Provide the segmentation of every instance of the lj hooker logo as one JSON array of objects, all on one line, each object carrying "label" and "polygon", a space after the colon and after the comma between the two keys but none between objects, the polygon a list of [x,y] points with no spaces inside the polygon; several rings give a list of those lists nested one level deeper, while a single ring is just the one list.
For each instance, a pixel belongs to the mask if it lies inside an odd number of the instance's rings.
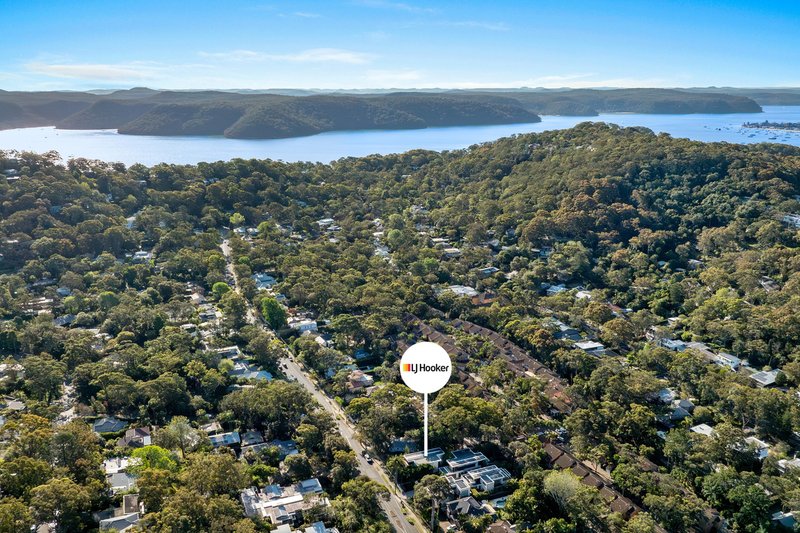
[{"label": "lj hooker logo", "polygon": [[452,364],[448,353],[439,345],[429,342],[419,342],[407,349],[401,358],[400,362],[401,378],[408,387],[417,392],[425,394],[435,392],[445,386],[451,376]]},{"label": "lj hooker logo", "polygon": [[409,372],[415,374],[419,372],[450,372],[450,366],[448,365],[435,364],[413,363],[404,363],[402,366],[402,372]]}]

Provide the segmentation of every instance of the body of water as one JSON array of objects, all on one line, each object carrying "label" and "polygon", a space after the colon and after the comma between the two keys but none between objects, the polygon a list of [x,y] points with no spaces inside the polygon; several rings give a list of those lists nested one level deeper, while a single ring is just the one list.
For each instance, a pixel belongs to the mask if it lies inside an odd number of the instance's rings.
[{"label": "body of water", "polygon": [[724,141],[734,143],[776,142],[800,146],[800,133],[741,128],[744,122],[800,122],[800,106],[764,106],[764,113],[667,115],[635,114],[605,114],[595,117],[543,116],[541,123],[485,126],[472,126],[410,130],[379,130],[330,132],[312,136],[287,139],[255,140],[229,139],[221,137],[190,137],[118,135],[115,130],[58,130],[52,127],[15,129],[0,131],[0,150],[57,151],[63,158],[84,157],[128,164],[139,163],[150,165],[162,162],[183,164],[239,158],[266,158],[288,161],[318,161],[327,162],[344,157],[396,153],[419,148],[439,151],[456,149],[514,134],[568,128],[585,121],[601,121],[626,126],[642,126],[677,137],[706,141]]}]

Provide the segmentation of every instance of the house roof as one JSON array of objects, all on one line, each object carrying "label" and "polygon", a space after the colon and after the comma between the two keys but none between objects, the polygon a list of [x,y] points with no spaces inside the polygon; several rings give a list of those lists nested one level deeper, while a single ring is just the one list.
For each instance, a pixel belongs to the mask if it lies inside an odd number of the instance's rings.
[{"label": "house roof", "polygon": [[113,457],[103,461],[103,468],[106,474],[112,474],[125,471],[132,465],[138,464],[140,460],[135,458],[127,457]]},{"label": "house roof", "polygon": [[559,448],[548,442],[543,447],[545,452],[549,457],[552,463],[559,457],[564,454],[564,451]]},{"label": "house roof", "polygon": [[428,454],[426,458],[423,452],[416,452],[405,454],[403,457],[408,464],[414,464],[418,466],[425,464],[437,464],[441,461],[445,454],[445,452],[440,448],[433,448],[428,450]]},{"label": "house roof", "polygon": [[610,482],[603,479],[598,473],[594,472],[588,464],[577,459],[561,447],[551,443],[545,443],[544,450],[551,464],[562,469],[570,469],[572,473],[579,477],[584,484],[598,488],[604,501],[611,507],[612,511],[619,512],[626,516],[638,510],[638,507],[611,486]]},{"label": "house roof", "polygon": [[778,467],[784,471],[791,469],[800,469],[800,458],[796,458],[790,459],[782,459],[778,461]]},{"label": "house roof", "polygon": [[563,469],[570,468],[578,461],[574,458],[566,453],[557,458],[554,464]]},{"label": "house roof", "polygon": [[635,510],[634,504],[628,499],[622,496],[620,496],[611,502],[610,506],[613,511],[622,514],[623,516],[627,516]]},{"label": "house roof", "polygon": [[572,469],[573,473],[580,478],[582,478],[589,474],[590,471],[587,468],[580,464],[576,464]]},{"label": "house roof", "polygon": [[244,446],[257,444],[265,442],[263,436],[261,432],[253,430],[248,431],[241,435],[241,441]]},{"label": "house roof", "polygon": [[461,285],[449,285],[446,290],[458,296],[465,296],[472,297],[478,295],[478,291],[472,287]]},{"label": "house roof", "polygon": [[113,517],[101,520],[100,520],[99,525],[100,529],[113,529],[122,532],[127,531],[139,522],[139,513],[137,512]]},{"label": "house roof", "polygon": [[476,481],[479,480],[484,483],[496,482],[500,481],[501,482],[510,479],[511,477],[510,473],[505,469],[492,464],[471,470],[465,473],[465,476]]},{"label": "house roof", "polygon": [[309,526],[304,529],[303,533],[339,533],[337,528],[327,528],[322,521],[313,523]]},{"label": "house roof", "polygon": [[201,426],[201,430],[210,435],[216,433],[221,432],[222,428],[221,424],[217,421],[210,422],[212,423]]},{"label": "house roof", "polygon": [[596,350],[600,350],[604,349],[604,345],[598,342],[594,341],[583,341],[581,342],[575,342],[575,346],[580,349],[586,351]]},{"label": "house roof", "polygon": [[585,484],[592,487],[599,488],[604,486],[604,481],[596,474],[590,471],[581,481]]},{"label": "house roof", "polygon": [[674,407],[670,415],[670,419],[675,421],[684,419],[691,415],[685,408],[678,406]]},{"label": "house roof", "polygon": [[448,514],[453,516],[460,515],[468,515],[477,516],[486,514],[486,511],[474,497],[469,496],[467,497],[461,498],[447,502],[445,505],[446,510]]},{"label": "house roof", "polygon": [[774,385],[779,371],[776,369],[768,371],[762,371],[756,372],[750,375],[750,379],[754,380],[758,385],[766,387],[767,386]]},{"label": "house roof", "polygon": [[151,437],[151,427],[148,426],[128,429],[123,437],[118,440],[117,446],[121,447],[132,446],[149,445]]},{"label": "house roof", "polygon": [[92,423],[93,430],[98,433],[111,433],[120,431],[128,426],[127,422],[122,421],[113,417],[103,417],[96,420]]},{"label": "house roof", "polygon": [[218,434],[209,436],[212,446],[216,447],[223,446],[228,446],[240,443],[241,441],[239,433],[236,431],[231,432]]},{"label": "house roof", "polygon": [[113,492],[119,492],[129,490],[136,485],[136,479],[131,475],[125,472],[118,472],[107,475],[106,478]]},{"label": "house roof", "polygon": [[269,519],[272,523],[277,525],[291,520],[295,513],[311,507],[321,501],[327,504],[327,499],[316,496],[322,492],[318,479],[310,479],[291,486],[283,487],[276,485],[267,485],[260,491],[254,488],[247,488],[239,494],[247,516],[258,516]]},{"label": "house roof", "polygon": [[724,352],[718,352],[714,357],[716,361],[726,364],[737,366],[741,363],[741,359],[731,354]]},{"label": "house roof", "polygon": [[599,492],[602,499],[608,503],[612,502],[613,500],[617,498],[617,493],[608,487],[603,485]]},{"label": "house roof", "polygon": [[389,453],[397,453],[414,452],[418,450],[419,448],[418,444],[412,439],[394,439],[391,443],[388,449]]},{"label": "house roof", "polygon": [[497,521],[487,527],[487,533],[512,533],[516,531],[515,527],[507,521],[503,520],[504,521]]},{"label": "house roof", "polygon": [[694,426],[690,428],[690,431],[701,435],[710,436],[714,434],[714,431],[712,427],[708,425],[703,423],[704,424],[699,424]]},{"label": "house roof", "polygon": [[476,452],[469,448],[465,448],[451,452],[451,458],[446,461],[449,467],[456,469],[461,468],[465,466],[482,462],[487,462],[488,460],[482,452]]},{"label": "house roof", "polygon": [[323,489],[320,482],[317,478],[313,478],[301,481],[295,485],[295,489],[301,494],[318,493],[322,493]]}]

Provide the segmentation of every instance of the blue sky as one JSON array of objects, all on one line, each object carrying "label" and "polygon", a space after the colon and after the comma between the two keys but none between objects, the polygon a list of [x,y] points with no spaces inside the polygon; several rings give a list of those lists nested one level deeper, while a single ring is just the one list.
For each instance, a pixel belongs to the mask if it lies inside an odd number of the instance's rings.
[{"label": "blue sky", "polygon": [[497,1],[349,0],[270,2],[141,0],[136,2],[83,0],[77,2],[22,0],[0,0],[3,27],[0,31],[0,88],[8,90],[80,89],[143,86],[174,89],[201,88],[388,88],[579,87],[800,86],[800,1],[673,1],[531,0]]}]

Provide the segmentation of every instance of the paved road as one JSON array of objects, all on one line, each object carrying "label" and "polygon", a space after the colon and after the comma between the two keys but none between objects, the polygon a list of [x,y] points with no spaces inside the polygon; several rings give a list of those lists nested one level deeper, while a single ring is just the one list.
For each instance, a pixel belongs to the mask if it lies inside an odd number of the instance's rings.
[{"label": "paved road", "polygon": [[[237,277],[231,261],[231,251],[228,239],[223,239],[222,243],[220,247],[226,260],[227,264],[226,266],[228,274],[234,283],[235,290],[239,293],[239,286]],[[254,308],[250,301],[246,299],[247,305],[247,312],[246,319],[248,323],[255,324],[259,322]]]},{"label": "paved road", "polygon": [[[370,464],[363,456],[364,448],[355,435],[355,430],[348,421],[340,405],[323,393],[303,370],[287,348],[285,352],[286,356],[280,361],[284,368],[287,376],[292,378],[305,388],[322,407],[332,415],[335,420],[337,429],[351,448],[355,451],[360,472],[370,479],[388,487],[390,491],[390,498],[381,504],[395,531],[406,533],[424,533],[428,531],[416,518],[413,525],[403,513],[406,505],[402,497],[394,492],[395,487],[377,460]],[[222,251],[228,263],[228,271],[234,282],[237,291],[239,290],[238,283],[230,258],[230,248],[228,240],[224,239],[221,245]],[[262,324],[257,317],[252,305],[248,302],[248,309],[247,318],[248,322]],[[265,328],[268,333],[273,334],[271,329]]]},{"label": "paved road", "polygon": [[[317,388],[294,359],[288,357],[281,362],[285,365],[285,373],[295,379],[310,392],[316,401],[334,417],[338,431],[344,438],[350,447],[355,451],[361,473],[370,479],[388,487],[393,490],[394,486],[376,459],[371,465],[363,456],[364,448],[356,437],[354,428],[349,424],[340,406]],[[392,492],[389,499],[382,504],[384,509],[396,531],[412,533],[413,532],[423,532],[428,531],[419,525],[419,521],[415,520],[413,526],[403,513],[404,504],[400,496]]]}]

